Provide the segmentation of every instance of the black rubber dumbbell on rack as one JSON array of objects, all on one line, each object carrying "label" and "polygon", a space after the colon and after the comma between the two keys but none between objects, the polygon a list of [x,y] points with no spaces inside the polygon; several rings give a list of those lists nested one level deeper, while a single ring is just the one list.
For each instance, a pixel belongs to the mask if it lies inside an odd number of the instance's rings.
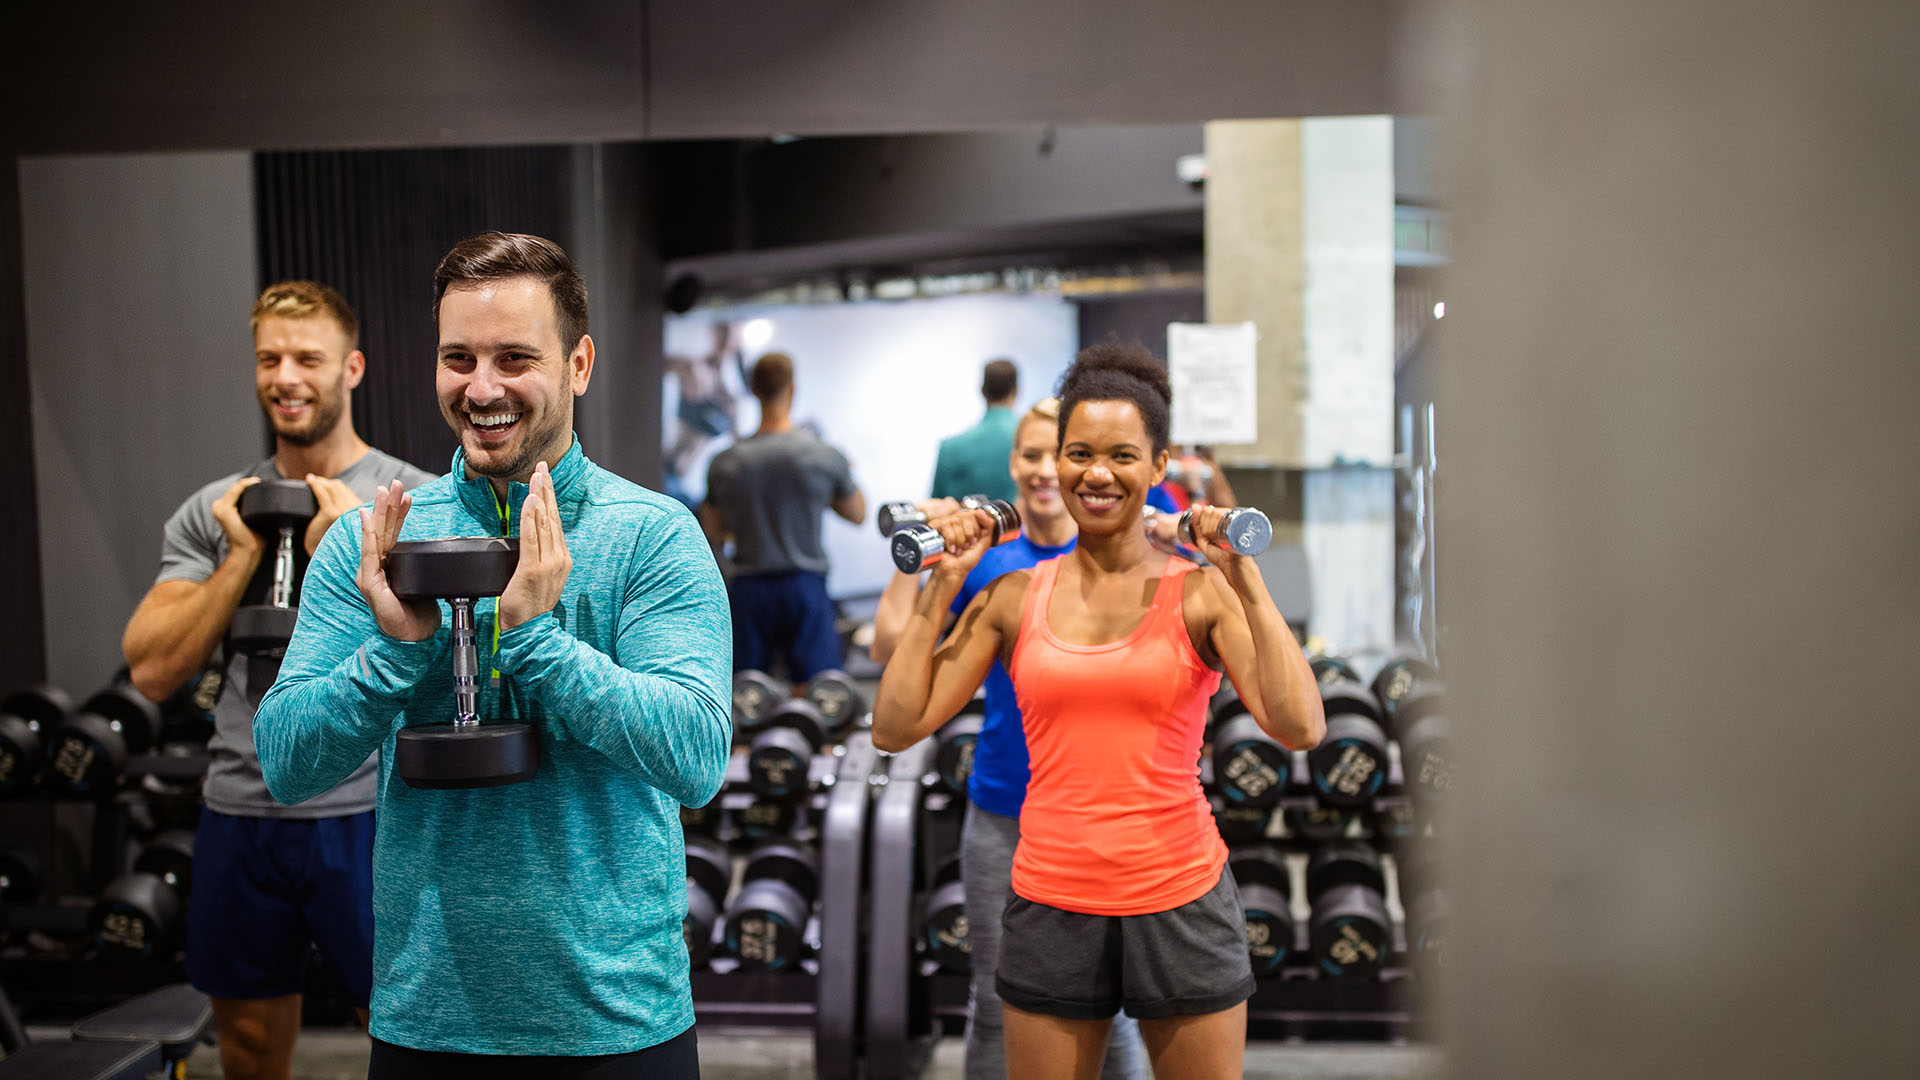
[{"label": "black rubber dumbbell on rack", "polygon": [[724,908],[732,878],[731,859],[725,847],[704,837],[690,836],[685,838],[685,855],[687,878],[688,913],[683,922],[683,934],[692,966],[696,968],[704,966],[712,951],[714,932],[720,913]]},{"label": "black rubber dumbbell on rack", "polygon": [[1230,688],[1222,691],[1212,711],[1212,750],[1213,782],[1227,806],[1263,809],[1273,807],[1280,799],[1291,772],[1292,754],[1263,730],[1244,704]]},{"label": "black rubber dumbbell on rack", "polygon": [[782,839],[792,835],[798,821],[798,801],[789,799],[756,798],[734,812],[734,826],[738,835],[753,841]]},{"label": "black rubber dumbbell on rack", "polygon": [[1431,979],[1447,966],[1447,928],[1450,912],[1448,895],[1440,879],[1438,862],[1430,853],[1418,852],[1405,859],[1397,859],[1396,866],[1401,901],[1406,915],[1406,933],[1407,947],[1417,974]]},{"label": "black rubber dumbbell on rack", "polygon": [[788,800],[803,796],[809,791],[812,761],[823,745],[827,724],[819,709],[805,698],[789,698],[775,707],[762,724],[750,745],[747,764],[748,786],[765,799]]},{"label": "black rubber dumbbell on rack", "polygon": [[386,557],[386,576],[398,598],[446,600],[452,611],[452,653],[455,705],[453,718],[448,722],[404,726],[396,735],[394,770],[410,787],[433,789],[501,786],[527,780],[537,772],[540,758],[538,732],[527,724],[489,720],[483,722],[477,712],[480,672],[473,611],[476,599],[502,594],[518,566],[518,539],[484,537],[396,542]]},{"label": "black rubber dumbbell on rack", "polygon": [[1321,742],[1306,754],[1310,787],[1323,805],[1348,808],[1366,807],[1381,792],[1389,773],[1388,741],[1381,712],[1370,691],[1359,682],[1340,679],[1319,684],[1327,730]]},{"label": "black rubber dumbbell on rack", "polygon": [[1434,665],[1419,657],[1401,656],[1388,661],[1375,675],[1370,685],[1386,716],[1390,726],[1397,730],[1401,725],[1395,714],[1401,700],[1418,684],[1438,679],[1438,670]]},{"label": "black rubber dumbbell on rack", "polygon": [[921,925],[926,954],[944,970],[957,973],[970,971],[970,940],[965,905],[965,890],[958,853],[943,860],[935,872],[925,902]]},{"label": "black rubber dumbbell on rack", "polygon": [[1270,844],[1256,844],[1230,850],[1228,867],[1237,887],[1244,915],[1246,940],[1254,975],[1258,978],[1278,977],[1294,948],[1295,932],[1290,903],[1292,892],[1291,876],[1282,849]]},{"label": "black rubber dumbbell on rack", "polygon": [[1313,853],[1307,866],[1307,882],[1312,911],[1309,934],[1312,959],[1324,977],[1341,981],[1364,981],[1376,977],[1391,954],[1391,920],[1384,900],[1385,878],[1377,853],[1361,842],[1345,842],[1326,845]]},{"label": "black rubber dumbbell on rack", "polygon": [[975,750],[984,720],[984,698],[976,697],[967,702],[958,713],[935,733],[935,751],[933,757],[933,776],[940,789],[956,795],[965,795],[971,774]]},{"label": "black rubber dumbbell on rack", "polygon": [[35,686],[16,691],[0,701],[0,796],[30,790],[38,781],[46,760],[46,740],[49,733],[71,710],[71,702],[63,692],[51,686]]},{"label": "black rubber dumbbell on rack", "polygon": [[1257,842],[1267,837],[1273,814],[1272,808],[1230,805],[1218,795],[1214,795],[1209,800],[1217,829],[1225,843],[1235,845]]},{"label": "black rubber dumbbell on rack", "polygon": [[748,670],[735,673],[732,684],[732,712],[736,735],[749,735],[760,727],[775,708],[790,697],[789,687],[779,679],[758,670]]},{"label": "black rubber dumbbell on rack", "polygon": [[756,848],[747,859],[741,887],[726,908],[724,937],[728,953],[738,958],[742,971],[788,971],[796,969],[805,951],[805,939],[819,885],[818,858],[810,848],[797,843],[775,841]]},{"label": "black rubber dumbbell on rack", "polygon": [[1456,783],[1443,692],[1437,681],[1429,681],[1412,686],[1402,697],[1393,715],[1397,740],[1399,744],[1404,786],[1417,803],[1430,808],[1435,801],[1443,799]]},{"label": "black rubber dumbbell on rack", "polygon": [[237,607],[229,624],[227,639],[234,654],[282,654],[291,639],[297,617],[297,553],[303,549],[300,539],[318,510],[318,501],[309,485],[298,480],[269,479],[242,490],[236,504],[241,520],[268,541],[272,560],[267,574],[268,590],[264,603]]},{"label": "black rubber dumbbell on rack", "polygon": [[[924,521],[901,527],[890,535],[890,554],[896,568],[903,573],[914,574],[938,564],[945,556],[945,543],[939,532]],[[1021,536],[1022,523],[1017,509],[1006,500],[991,499],[967,508],[985,511],[992,520],[988,535],[988,546],[996,546]]]},{"label": "black rubber dumbbell on rack", "polygon": [[1323,685],[1343,681],[1358,683],[1362,681],[1355,670],[1347,661],[1331,656],[1321,655],[1310,658],[1309,665],[1317,682]]},{"label": "black rubber dumbbell on rack", "polygon": [[805,697],[819,712],[829,734],[838,734],[868,712],[867,701],[851,677],[844,670],[830,669],[817,674],[806,684]]},{"label": "black rubber dumbbell on rack", "polygon": [[1289,807],[1282,814],[1289,835],[1314,843],[1329,842],[1345,838],[1356,815],[1355,811],[1346,808],[1315,805],[1311,807]]},{"label": "black rubber dumbbell on rack", "polygon": [[130,755],[147,752],[157,742],[163,722],[159,707],[129,685],[115,684],[89,698],[80,709],[64,718],[48,736],[45,781],[69,794],[88,796],[110,792],[117,787]]},{"label": "black rubber dumbbell on rack", "polygon": [[184,927],[192,880],[193,834],[184,830],[161,833],[136,856],[132,872],[114,878],[88,912],[88,927],[95,943],[104,950],[141,957],[166,957],[184,943]]}]

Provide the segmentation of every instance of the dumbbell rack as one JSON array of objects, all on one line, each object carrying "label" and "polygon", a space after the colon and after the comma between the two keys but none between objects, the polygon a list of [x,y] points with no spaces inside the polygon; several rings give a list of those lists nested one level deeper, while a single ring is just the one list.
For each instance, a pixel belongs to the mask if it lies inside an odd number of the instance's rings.
[{"label": "dumbbell rack", "polygon": [[[858,1074],[863,865],[871,788],[868,783],[877,759],[870,737],[863,730],[848,736],[838,752],[815,757],[816,781],[805,811],[820,853],[820,893],[815,905],[818,953],[793,972],[730,971],[726,959],[716,960],[712,969],[693,971],[691,978],[696,1021],[704,1026],[738,1029],[812,1028],[818,1077],[851,1080]],[[720,801],[727,814],[738,814],[754,797],[745,790],[744,757],[735,754]]]}]

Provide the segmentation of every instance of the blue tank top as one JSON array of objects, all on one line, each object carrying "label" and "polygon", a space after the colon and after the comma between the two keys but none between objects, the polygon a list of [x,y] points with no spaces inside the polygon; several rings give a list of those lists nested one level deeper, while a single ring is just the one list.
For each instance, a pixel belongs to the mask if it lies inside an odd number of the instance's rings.
[{"label": "blue tank top", "polygon": [[[990,812],[1009,817],[1018,817],[1024,800],[1029,776],[1027,743],[1011,677],[997,658],[985,681],[985,714],[975,748],[968,794],[974,804]],[[1058,547],[1037,546],[1024,535],[988,551],[964,581],[950,608],[957,616],[979,591],[1003,574],[1028,568],[1074,549],[1075,540]]]}]

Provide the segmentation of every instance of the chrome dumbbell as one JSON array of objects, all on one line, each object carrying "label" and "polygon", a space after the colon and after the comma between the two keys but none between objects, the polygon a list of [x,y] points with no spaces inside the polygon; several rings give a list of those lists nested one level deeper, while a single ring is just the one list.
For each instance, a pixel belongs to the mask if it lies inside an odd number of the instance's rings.
[{"label": "chrome dumbbell", "polygon": [[[939,532],[924,522],[908,524],[892,534],[890,553],[896,567],[903,573],[913,574],[936,565],[945,555],[944,541]],[[969,509],[985,510],[992,519],[989,545],[997,545],[1016,538],[1021,534],[1021,518],[1013,505],[1003,500],[989,499],[970,507],[964,499],[961,504]]]}]

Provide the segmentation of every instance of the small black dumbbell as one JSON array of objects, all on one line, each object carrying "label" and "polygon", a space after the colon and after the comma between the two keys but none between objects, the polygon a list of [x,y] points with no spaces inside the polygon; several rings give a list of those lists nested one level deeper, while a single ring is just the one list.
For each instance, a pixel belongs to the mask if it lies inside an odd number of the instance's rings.
[{"label": "small black dumbbell", "polygon": [[735,828],[739,835],[755,841],[785,838],[793,832],[798,820],[798,802],[793,800],[758,798],[735,811]]},{"label": "small black dumbbell", "polygon": [[191,885],[193,833],[179,831],[159,834],[136,858],[133,871],[113,880],[88,912],[88,926],[96,944],[102,949],[131,954],[143,958],[169,955],[184,942],[183,931]]},{"label": "small black dumbbell", "polygon": [[1278,976],[1294,945],[1294,926],[1290,905],[1292,890],[1291,877],[1282,851],[1273,845],[1259,844],[1232,849],[1228,864],[1238,889],[1244,915],[1246,940],[1253,972],[1258,979]]},{"label": "small black dumbbell", "polygon": [[1212,755],[1214,784],[1229,807],[1270,808],[1279,801],[1291,770],[1291,753],[1265,732],[1235,693],[1223,691],[1212,712]]},{"label": "small black dumbbell", "polygon": [[1376,976],[1387,958],[1391,942],[1391,921],[1384,901],[1385,879],[1377,854],[1367,845],[1353,841],[1326,845],[1313,853],[1307,868],[1308,893],[1313,907],[1309,931],[1312,958],[1324,977],[1344,981],[1363,981]]},{"label": "small black dumbbell", "polygon": [[732,685],[732,711],[736,734],[749,734],[757,730],[778,706],[790,697],[789,688],[781,681],[761,671],[747,670],[735,674]]},{"label": "small black dumbbell", "polygon": [[1377,672],[1370,685],[1391,726],[1398,731],[1402,726],[1396,715],[1400,701],[1419,683],[1438,678],[1438,671],[1431,663],[1416,657],[1404,656],[1392,659]]},{"label": "small black dumbbell", "polygon": [[1336,657],[1321,655],[1310,659],[1309,664],[1317,682],[1323,685],[1342,681],[1360,683],[1359,676],[1349,663]]},{"label": "small black dumbbell", "polygon": [[129,755],[147,752],[157,742],[163,720],[158,706],[130,686],[118,683],[92,696],[76,711],[57,724],[47,738],[47,781],[74,795],[96,795],[116,789]]},{"label": "small black dumbbell", "polygon": [[962,710],[935,733],[934,772],[939,788],[955,794],[965,794],[970,776],[979,735],[983,725],[984,699],[974,698]]},{"label": "small black dumbbell", "polygon": [[807,683],[805,696],[818,710],[829,732],[839,732],[867,713],[867,701],[848,673],[837,669],[831,669],[817,674]]},{"label": "small black dumbbell", "polygon": [[963,974],[970,970],[970,943],[965,904],[965,888],[961,876],[960,860],[957,854],[942,861],[933,878],[922,920],[922,936],[928,955],[944,970]]},{"label": "small black dumbbell", "polygon": [[798,843],[772,842],[755,849],[746,863],[742,886],[726,909],[724,934],[727,950],[739,959],[742,970],[781,971],[795,969],[804,952],[804,941],[819,883],[818,860],[811,850]]},{"label": "small black dumbbell", "polygon": [[1267,837],[1273,812],[1271,808],[1230,805],[1217,795],[1209,799],[1217,828],[1223,840],[1230,845],[1235,845],[1256,842]]},{"label": "small black dumbbell", "polygon": [[1283,812],[1283,820],[1290,835],[1316,843],[1338,840],[1346,836],[1356,815],[1351,809],[1315,805],[1310,808],[1289,808]]},{"label": "small black dumbbell", "polygon": [[302,535],[319,507],[310,485],[298,480],[272,479],[250,486],[241,492],[236,506],[240,517],[250,528],[269,541],[274,555],[268,575],[268,593],[263,604],[243,606],[235,610],[228,629],[228,640],[233,652],[243,654],[282,654],[292,635],[297,616],[295,603],[297,535]]},{"label": "small black dumbbell", "polygon": [[683,922],[683,934],[692,966],[696,968],[704,966],[711,952],[715,926],[728,894],[732,876],[731,860],[725,848],[716,842],[701,837],[688,837],[685,842],[688,912]]},{"label": "small black dumbbell", "polygon": [[37,781],[46,761],[46,735],[71,711],[71,702],[62,691],[50,686],[36,686],[17,691],[0,701],[0,795],[29,790]]},{"label": "small black dumbbell", "polygon": [[810,701],[800,698],[789,698],[777,706],[768,716],[754,737],[749,750],[747,765],[749,787],[763,798],[781,800],[803,796],[809,789],[812,759],[824,743],[826,723],[820,712]]},{"label": "small black dumbbell", "polygon": [[1387,780],[1389,759],[1382,715],[1370,691],[1358,682],[1340,679],[1320,684],[1327,729],[1321,742],[1307,753],[1309,783],[1324,805],[1340,807],[1361,807],[1369,804]]}]

